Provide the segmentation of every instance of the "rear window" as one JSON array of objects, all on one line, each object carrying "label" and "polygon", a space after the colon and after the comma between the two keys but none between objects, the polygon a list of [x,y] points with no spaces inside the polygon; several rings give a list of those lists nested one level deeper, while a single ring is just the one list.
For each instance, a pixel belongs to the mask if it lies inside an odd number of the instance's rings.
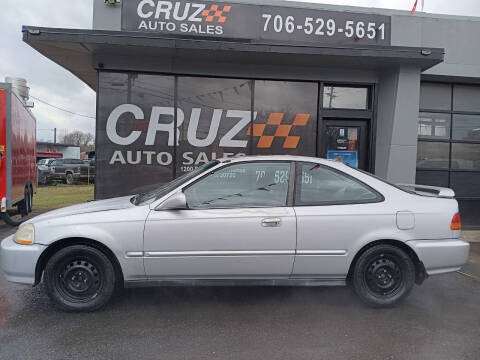
[{"label": "rear window", "polygon": [[350,176],[338,170],[329,167],[314,163],[300,163],[297,170],[295,202],[295,206],[308,206],[354,204],[378,202],[383,201],[383,196],[369,186]]}]

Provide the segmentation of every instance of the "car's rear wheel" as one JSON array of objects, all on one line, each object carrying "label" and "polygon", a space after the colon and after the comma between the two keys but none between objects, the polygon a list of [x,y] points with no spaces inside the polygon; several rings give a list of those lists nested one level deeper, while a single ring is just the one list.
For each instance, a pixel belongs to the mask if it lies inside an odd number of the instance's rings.
[{"label": "car's rear wheel", "polygon": [[393,306],[408,296],[411,291],[415,281],[415,267],[413,261],[406,252],[396,246],[385,244],[381,244],[369,248],[360,255],[355,265],[353,275],[353,285],[356,293],[366,304],[376,307],[384,307]]},{"label": "car's rear wheel", "polygon": [[97,249],[86,245],[73,245],[60,250],[51,257],[47,263],[44,276],[44,285],[47,293],[57,307],[65,311],[80,312],[87,312],[97,310],[107,304],[115,290],[115,272],[112,263],[104,253]]}]

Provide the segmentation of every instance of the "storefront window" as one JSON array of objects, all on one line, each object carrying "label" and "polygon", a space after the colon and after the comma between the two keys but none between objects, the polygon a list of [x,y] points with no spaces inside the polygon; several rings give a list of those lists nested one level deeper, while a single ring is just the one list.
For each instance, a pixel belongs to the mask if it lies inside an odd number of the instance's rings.
[{"label": "storefront window", "polygon": [[100,72],[99,79],[99,103],[97,121],[96,152],[96,198],[100,199],[104,198],[138,193],[150,190],[154,187],[169,181],[173,178],[173,117],[174,95],[174,76],[167,76]]},{"label": "storefront window", "polygon": [[480,87],[471,85],[455,85],[453,93],[453,111],[476,112],[480,113]]},{"label": "storefront window", "polygon": [[[436,83],[421,83],[420,110],[430,110],[430,112],[421,112],[419,117],[418,134],[419,140],[417,158],[417,183],[429,185],[449,187],[454,189],[459,203],[463,223],[469,225],[479,225],[478,212],[475,207],[480,205],[480,192],[479,188],[480,174],[480,85],[471,85]],[[434,142],[421,141],[428,138],[438,140]],[[433,169],[446,169],[444,172]]]},{"label": "storefront window", "polygon": [[452,169],[480,170],[480,144],[473,144],[454,143],[452,146]]},{"label": "storefront window", "polygon": [[336,109],[357,109],[364,110],[369,108],[368,99],[368,88],[364,87],[351,87],[329,86],[324,86],[323,97],[323,108]]},{"label": "storefront window", "polygon": [[428,113],[422,112],[419,117],[418,130],[418,136],[424,138],[441,138],[448,139],[450,136],[450,114],[434,113]]},{"label": "storefront window", "polygon": [[248,134],[253,136],[253,154],[290,154],[310,156],[315,156],[316,151],[318,83],[271,81],[264,81],[256,80],[255,87],[254,110],[256,117],[253,128],[253,135],[249,129]]},{"label": "storefront window", "polygon": [[422,83],[420,90],[420,109],[437,110],[442,110],[449,111],[451,108],[451,84],[427,83]]},{"label": "storefront window", "polygon": [[449,144],[440,142],[423,142],[418,142],[417,157],[417,168],[431,168],[435,169],[442,168],[449,168]]},{"label": "storefront window", "polygon": [[177,176],[190,171],[210,160],[226,156],[243,155],[248,154],[250,137],[246,134],[251,122],[251,91],[252,81],[241,79],[227,79],[196,77],[178,77],[178,116],[179,138],[177,156]]},{"label": "storefront window", "polygon": [[469,140],[480,141],[480,115],[466,115],[454,114],[453,117],[453,139],[458,140]]},{"label": "storefront window", "polygon": [[457,197],[476,197],[480,198],[480,172],[459,171],[455,171],[451,173],[451,186],[455,191]]},{"label": "storefront window", "polygon": [[428,185],[432,186],[447,187],[449,186],[449,174],[448,170],[422,170],[418,169],[416,173],[416,184]]}]

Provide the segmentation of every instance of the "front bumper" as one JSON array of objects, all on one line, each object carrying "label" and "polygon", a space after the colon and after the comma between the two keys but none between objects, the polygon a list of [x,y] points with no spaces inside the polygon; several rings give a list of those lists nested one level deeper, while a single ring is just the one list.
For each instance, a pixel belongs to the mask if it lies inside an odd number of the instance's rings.
[{"label": "front bumper", "polygon": [[41,254],[46,248],[46,246],[37,244],[29,245],[22,245],[18,244],[13,241],[14,235],[11,235],[3,240],[0,245],[0,266],[4,273],[8,281],[24,284],[34,285],[35,281],[35,271],[37,262]]},{"label": "front bumper", "polygon": [[451,272],[459,270],[468,260],[470,247],[469,243],[460,239],[448,239],[444,240],[423,240],[409,241],[408,243],[416,252],[419,258],[423,263],[426,271],[428,275],[433,275]]}]

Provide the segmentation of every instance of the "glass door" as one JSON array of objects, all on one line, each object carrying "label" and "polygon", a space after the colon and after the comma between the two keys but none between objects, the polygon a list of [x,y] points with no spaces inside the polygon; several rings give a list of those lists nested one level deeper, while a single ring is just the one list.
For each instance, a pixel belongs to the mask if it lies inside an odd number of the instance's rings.
[{"label": "glass door", "polygon": [[366,121],[358,120],[328,119],[324,121],[324,125],[322,137],[323,141],[322,157],[329,159],[334,159],[342,162],[352,167],[368,170],[368,127]]}]

